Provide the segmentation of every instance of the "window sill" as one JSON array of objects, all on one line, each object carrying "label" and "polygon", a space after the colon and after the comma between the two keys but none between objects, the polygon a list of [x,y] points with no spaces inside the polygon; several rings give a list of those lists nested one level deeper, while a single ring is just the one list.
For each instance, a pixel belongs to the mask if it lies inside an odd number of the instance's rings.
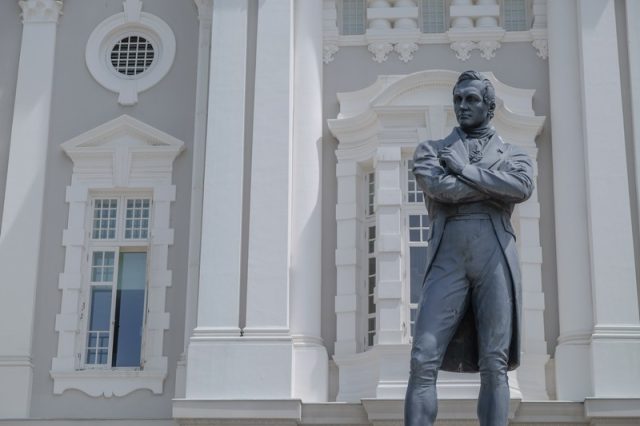
[{"label": "window sill", "polygon": [[95,397],[103,396],[108,398],[113,396],[120,397],[128,394],[136,390],[145,389],[151,390],[155,394],[161,394],[163,390],[163,383],[167,373],[166,369],[156,370],[118,370],[86,369],[88,370],[66,371],[49,371],[54,383],[54,394],[61,394],[65,391],[71,389],[75,389],[83,392],[90,396]]}]

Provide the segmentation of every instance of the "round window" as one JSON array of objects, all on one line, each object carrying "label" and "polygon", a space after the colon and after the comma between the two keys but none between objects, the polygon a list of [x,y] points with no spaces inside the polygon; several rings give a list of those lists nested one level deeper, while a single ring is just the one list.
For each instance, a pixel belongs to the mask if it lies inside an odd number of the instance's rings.
[{"label": "round window", "polygon": [[139,35],[130,35],[121,39],[113,45],[110,54],[110,61],[114,69],[120,74],[127,76],[136,76],[148,70],[153,63],[155,56],[155,51],[153,46],[147,38]]}]

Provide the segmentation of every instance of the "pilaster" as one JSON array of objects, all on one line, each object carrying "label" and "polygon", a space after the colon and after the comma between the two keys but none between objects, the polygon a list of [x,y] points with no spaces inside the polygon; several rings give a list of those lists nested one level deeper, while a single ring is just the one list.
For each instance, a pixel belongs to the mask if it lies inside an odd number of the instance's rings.
[{"label": "pilaster", "polygon": [[640,326],[627,167],[614,1],[583,0],[577,3],[581,76],[580,87],[583,101],[582,106],[586,180],[590,266],[592,285],[594,329],[591,335],[591,353],[592,397],[640,397],[640,370],[637,365],[640,354]]},{"label": "pilaster", "polygon": [[[206,154],[203,146],[196,141],[196,148],[204,158],[204,180],[202,190],[202,224],[198,288],[188,293],[188,302],[197,297],[197,319],[188,350],[185,393],[188,398],[203,398],[222,397],[227,389],[226,376],[233,369],[224,363],[227,355],[226,347],[230,340],[240,338],[240,303],[243,197],[245,127],[246,55],[248,17],[247,12],[248,0],[217,0],[213,8],[209,81],[208,113],[202,104],[196,114],[206,114]],[[199,159],[194,152],[194,186],[198,185],[196,173]],[[196,125],[196,137],[202,137],[203,128]],[[208,49],[202,47],[200,57],[208,54]],[[198,1],[201,13],[207,5]],[[191,254],[195,253],[193,247],[195,235],[191,235],[192,241]],[[201,27],[208,24],[201,18]],[[189,271],[192,277],[195,272],[193,268]],[[198,78],[205,78],[201,71]],[[192,191],[199,192],[197,186]]]},{"label": "pilaster", "polygon": [[293,30],[293,2],[289,0],[268,0],[261,4],[258,16],[255,86],[250,205],[247,289],[247,308],[245,336],[268,335],[288,335],[290,328],[290,242],[292,151]]},{"label": "pilaster", "polygon": [[211,35],[213,12],[213,0],[194,0],[198,10],[199,31],[197,72],[196,79],[196,105],[195,110],[191,198],[187,281],[185,311],[184,351],[177,362],[176,377],[176,397],[184,397],[186,384],[186,373],[187,353],[190,337],[197,324],[198,286],[199,282],[202,229],[202,221],[206,143],[209,78],[211,46]]},{"label": "pilaster", "polygon": [[554,168],[554,200],[560,334],[555,355],[557,397],[562,400],[580,401],[589,395],[591,387],[589,341],[593,325],[591,280],[587,217],[587,201],[586,174],[584,162],[585,155],[583,142],[582,115],[579,107],[583,102],[579,81],[576,76],[580,75],[578,44],[578,29],[576,1],[548,2],[549,71],[552,132],[552,152]]},{"label": "pilaster", "polygon": [[48,144],[57,24],[62,7],[62,1],[46,0],[24,0],[19,2],[22,11],[23,28],[15,98],[6,184],[0,235],[0,270],[4,271],[3,282],[11,287],[0,300],[0,322],[12,325],[2,328],[0,337],[0,417],[21,418],[29,416],[33,368],[31,361],[35,297],[38,281],[38,270],[40,254],[40,243],[44,203],[45,172]]},{"label": "pilaster", "polygon": [[293,107],[296,112],[293,117],[292,172],[291,257],[291,330],[294,346],[293,375],[294,379],[292,397],[315,402],[326,401],[328,397],[328,356],[321,337],[322,260],[322,219],[321,188],[322,156],[321,147],[323,123],[322,118],[322,51],[323,45],[321,16],[323,11],[322,1],[308,2],[294,2],[294,76]]}]

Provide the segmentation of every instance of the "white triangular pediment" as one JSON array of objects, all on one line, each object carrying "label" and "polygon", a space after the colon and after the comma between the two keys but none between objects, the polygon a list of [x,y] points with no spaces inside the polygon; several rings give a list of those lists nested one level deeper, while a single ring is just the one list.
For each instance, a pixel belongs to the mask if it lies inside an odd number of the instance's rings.
[{"label": "white triangular pediment", "polygon": [[180,140],[145,123],[130,116],[123,115],[114,119],[73,138],[61,145],[62,149],[71,156],[73,152],[85,152],[97,149],[102,150],[115,149],[118,147],[134,147],[143,149],[147,147],[151,148],[156,147],[172,148],[176,153],[183,149],[184,143]]},{"label": "white triangular pediment", "polygon": [[151,187],[161,181],[170,181],[173,161],[184,148],[184,142],[168,134],[127,115],[123,115],[62,143],[61,147],[72,160],[74,166],[72,179],[84,181],[93,186],[134,187]]}]

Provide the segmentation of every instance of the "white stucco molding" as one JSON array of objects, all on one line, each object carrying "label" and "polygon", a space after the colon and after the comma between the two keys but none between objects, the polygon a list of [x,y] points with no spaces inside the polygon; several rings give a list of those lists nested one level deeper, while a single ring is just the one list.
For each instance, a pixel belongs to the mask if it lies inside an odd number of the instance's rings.
[{"label": "white stucco molding", "polygon": [[[175,55],[176,43],[174,34],[168,24],[155,15],[141,11],[143,3],[139,0],[126,0],[123,4],[124,11],[108,18],[103,21],[93,30],[87,42],[85,58],[88,69],[97,82],[107,89],[119,94],[118,103],[125,105],[135,105],[139,93],[149,89],[159,82],[168,72],[172,65]],[[148,69],[139,74],[129,76],[122,74],[115,70],[110,61],[111,50],[115,43],[130,35],[142,35],[154,48],[154,58]]]},{"label": "white stucco molding", "polygon": [[62,13],[63,4],[62,0],[20,0],[18,3],[22,10],[21,15],[24,23],[45,22],[50,22],[57,23],[59,17]]},{"label": "white stucco molding", "polygon": [[[537,56],[545,60],[548,56],[546,21],[546,0],[533,0],[532,11],[533,24],[531,29],[523,31],[507,31],[498,25],[500,3],[489,1],[489,5],[472,4],[462,5],[450,4],[451,29],[447,26],[444,32],[436,33],[423,33],[418,30],[418,7],[407,8],[393,2],[383,2],[374,8],[368,7],[364,12],[367,16],[366,29],[363,34],[353,35],[340,35],[337,23],[337,8],[340,4],[335,0],[324,0],[323,30],[324,34],[324,64],[333,62],[335,56],[341,47],[354,46],[366,46],[372,55],[372,60],[378,63],[386,62],[393,51],[397,52],[397,59],[405,63],[410,61],[421,45],[436,44],[448,44],[460,61],[467,61],[476,49],[482,58],[492,60],[503,43],[522,42],[530,42],[537,52]],[[399,17],[398,13],[410,19],[404,22],[414,21],[410,28],[399,27],[391,23]],[[469,20],[470,26],[456,25],[454,15]],[[479,20],[491,19],[491,25],[478,25]]]},{"label": "white stucco molding", "polygon": [[[357,197],[340,199],[340,194],[357,194],[359,190],[357,186],[362,174],[374,161],[380,147],[400,149],[404,158],[409,158],[420,140],[443,138],[457,124],[451,104],[452,89],[460,73],[445,70],[430,70],[407,75],[382,75],[370,86],[357,91],[337,94],[341,109],[337,118],[328,120],[329,129],[339,141],[336,153],[339,172],[347,168],[359,174],[353,178],[345,178],[338,173],[338,193],[337,219],[340,224],[346,211],[358,211],[350,206],[357,201]],[[548,358],[544,336],[544,298],[542,293],[539,230],[540,208],[536,189],[532,197],[516,209],[513,220],[519,233],[518,245],[522,267],[523,296],[523,363],[513,378],[515,398],[522,391],[524,398],[546,399],[544,366]],[[348,343],[352,337],[337,330],[338,339],[335,360],[339,368],[339,401],[354,401],[365,397],[402,398],[408,376],[408,338],[403,344],[377,345],[366,352],[358,352],[358,346],[348,345],[349,350],[337,350],[341,339]],[[534,172],[537,176],[537,149],[535,139],[542,129],[546,117],[536,116],[532,106],[533,90],[515,88],[501,82],[491,73],[485,73],[496,89],[497,106],[493,124],[505,141],[523,147],[534,160]],[[352,223],[351,241],[339,234],[336,255],[339,293],[356,299],[361,292],[357,283],[363,280],[364,268],[358,268],[351,253],[358,247],[357,217],[352,214],[348,218]],[[365,318],[362,306],[348,309],[336,306],[337,322],[344,330],[349,322],[356,322],[348,329],[357,331]],[[472,394],[477,388],[477,377],[469,379],[462,386],[453,382],[454,378],[443,375],[441,386],[452,388],[443,394],[452,397]],[[398,232],[391,228],[384,230],[391,221],[378,221],[377,236]],[[406,319],[400,312],[399,323]],[[345,268],[354,273],[341,273]],[[375,291],[382,291],[379,284]],[[402,160],[397,158],[398,168]],[[400,253],[402,259],[408,254]],[[390,324],[387,314],[385,321]]]},{"label": "white stucco molding", "polygon": [[[74,161],[71,185],[67,187],[66,200],[69,204],[68,228],[64,231],[62,244],[65,248],[65,267],[59,278],[59,288],[62,292],[61,308],[55,322],[55,329],[58,333],[58,352],[52,363],[50,374],[54,381],[54,394],[60,394],[69,389],[77,389],[91,396],[121,396],[138,389],[149,389],[155,393],[162,393],[163,382],[167,374],[167,358],[162,352],[164,333],[169,327],[169,313],[165,311],[166,288],[172,285],[172,274],[168,268],[167,250],[173,243],[173,229],[169,228],[170,205],[175,199],[175,187],[172,183],[172,163],[183,148],[183,142],[126,114],[84,133],[62,144],[62,149]],[[143,368],[139,370],[109,369],[82,369],[79,355],[84,349],[85,337],[81,312],[86,290],[83,261],[85,255],[89,225],[87,220],[92,191],[132,191],[149,191],[152,196],[152,215],[154,219],[148,249],[149,256],[148,301],[142,354]]]}]

